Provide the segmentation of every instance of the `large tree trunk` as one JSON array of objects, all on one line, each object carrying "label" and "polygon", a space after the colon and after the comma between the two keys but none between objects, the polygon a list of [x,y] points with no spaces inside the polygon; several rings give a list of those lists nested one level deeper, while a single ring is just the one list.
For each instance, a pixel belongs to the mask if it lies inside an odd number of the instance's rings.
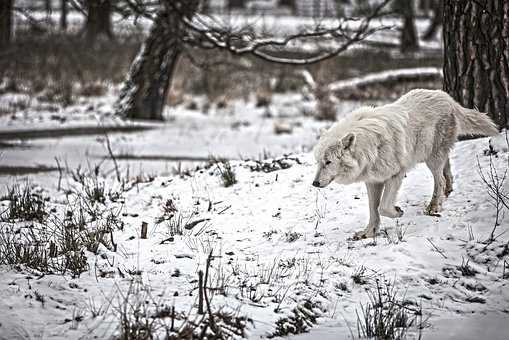
[{"label": "large tree trunk", "polygon": [[414,4],[413,0],[396,0],[395,4],[397,12],[399,13],[403,20],[403,26],[401,32],[400,44],[400,48],[403,53],[415,51],[419,49],[419,46],[417,32],[415,24]]},{"label": "large tree trunk", "polygon": [[13,4],[13,0],[1,0],[0,3],[0,51],[7,47],[10,43],[12,39],[12,28],[13,24],[12,20]]},{"label": "large tree trunk", "polygon": [[433,15],[431,23],[428,27],[426,31],[423,36],[423,40],[427,41],[431,40],[435,37],[437,33],[439,28],[442,26],[443,22],[443,0],[434,0],[433,5]]},{"label": "large tree trunk", "polygon": [[182,51],[182,43],[181,38],[184,33],[182,25],[176,13],[161,9],[155,18],[149,34],[137,56],[131,66],[127,79],[124,84],[119,98],[116,104],[116,113],[132,119],[140,119],[161,120],[164,106],[175,68]]},{"label": "large tree trunk", "polygon": [[93,43],[101,36],[102,36],[112,40],[113,36],[111,21],[111,0],[87,0],[87,19],[85,25],[84,31],[86,40],[89,43]]},{"label": "large tree trunk", "polygon": [[500,128],[508,127],[509,103],[509,1],[491,0],[479,0],[475,1],[463,0],[444,0],[444,22],[443,27],[444,49],[444,90],[465,107],[478,109],[483,112],[487,112]]}]

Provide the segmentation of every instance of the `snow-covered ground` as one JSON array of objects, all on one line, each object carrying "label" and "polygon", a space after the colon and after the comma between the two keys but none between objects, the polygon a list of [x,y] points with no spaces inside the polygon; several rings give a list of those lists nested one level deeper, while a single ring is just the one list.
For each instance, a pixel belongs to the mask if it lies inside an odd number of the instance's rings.
[{"label": "snow-covered ground", "polygon": [[[218,164],[195,172],[188,176],[159,176],[145,183],[139,183],[112,201],[108,198],[104,204],[96,203],[96,209],[117,212],[124,225],[122,230],[114,230],[113,237],[117,252],[100,247],[97,255],[87,251],[89,270],[74,279],[68,275],[45,275],[3,266],[0,278],[0,339],[43,338],[49,339],[106,337],[118,332],[118,311],[133,282],[144,282],[136,296],[147,301],[146,305],[154,314],[157,309],[174,306],[177,314],[196,313],[198,270],[205,270],[208,255],[212,254],[209,287],[216,288],[212,303],[213,310],[221,308],[249,318],[247,335],[252,339],[274,334],[276,320],[292,315],[292,310],[306,301],[312,302],[318,321],[309,334],[297,338],[347,338],[356,333],[357,312],[368,299],[365,290],[379,280],[388,280],[397,287],[403,300],[411,306],[421,306],[425,323],[424,338],[478,339],[481,331],[492,339],[505,339],[508,331],[509,293],[507,274],[507,218],[502,215],[496,241],[486,246],[482,241],[487,239],[495,222],[495,210],[477,168],[478,160],[484,174],[490,170],[490,160],[500,175],[508,165],[508,152],[499,152],[496,157],[485,155],[489,139],[458,142],[452,154],[455,187],[440,217],[425,216],[423,210],[432,193],[432,176],[424,166],[419,166],[405,178],[399,201],[405,215],[397,220],[383,219],[384,233],[375,240],[353,241],[348,239],[367,221],[367,198],[363,185],[331,186],[320,191],[310,185],[314,172],[314,161],[310,153],[297,153],[282,161],[288,168],[269,172],[257,171],[259,163],[252,161],[232,161],[238,183],[228,187],[222,186]],[[38,185],[55,215],[61,216],[84,188],[74,180],[66,176],[61,192]],[[170,229],[178,215],[190,229],[184,228],[183,235],[172,235]],[[106,192],[116,191],[119,185],[111,179],[105,180]],[[26,229],[27,223],[5,223],[2,228]],[[148,239],[140,239],[142,221],[148,224]],[[2,201],[2,208],[6,208],[9,201]],[[503,145],[504,135],[496,142]],[[402,241],[396,236],[403,231]]]},{"label": "snow-covered ground", "polygon": [[[208,291],[213,296],[210,308],[246,318],[246,338],[266,338],[302,321],[308,333],[288,336],[297,339],[342,339],[356,337],[358,316],[378,281],[396,287],[398,300],[410,311],[422,311],[423,339],[506,339],[509,332],[509,246],[507,209],[500,214],[494,242],[486,244],[496,220],[496,212],[482,177],[489,178],[490,169],[502,177],[508,166],[507,142],[503,134],[489,143],[487,138],[459,142],[451,153],[455,187],[440,216],[426,216],[423,211],[432,194],[432,176],[422,164],[406,176],[398,201],[405,214],[399,219],[383,219],[382,232],[375,240],[352,241],[350,237],[367,223],[367,196],[363,184],[345,186],[333,185],[320,191],[310,185],[316,168],[310,151],[325,123],[312,118],[316,103],[305,94],[275,94],[269,107],[256,107],[253,100],[233,100],[224,108],[204,108],[205,101],[194,97],[191,110],[190,101],[166,111],[166,123],[137,123],[148,130],[94,135],[57,136],[34,139],[0,139],[0,167],[55,167],[55,157],[69,169],[60,179],[57,171],[29,176],[36,192],[45,199],[48,216],[44,222],[0,221],[0,254],[8,236],[33,235],[70,217],[67,212],[87,208],[85,229],[97,228],[115,215],[111,238],[95,252],[85,251],[88,268],[78,276],[42,273],[23,266],[0,265],[0,339],[105,339],[119,333],[119,317],[124,309],[129,316],[146,310],[150,320],[169,325],[174,318],[177,328],[188,318],[196,319],[199,271],[205,271],[210,261]],[[0,116],[1,135],[29,128],[43,129],[132,125],[111,115],[114,90],[103,97],[83,99],[63,109],[22,94],[5,94],[0,97],[0,106],[26,107],[14,115]],[[296,29],[303,19],[263,16],[252,19],[260,29]],[[225,188],[220,178],[225,166],[204,162],[210,156],[229,158],[237,183]],[[338,118],[361,105],[377,104],[345,101],[338,102]],[[116,179],[113,161],[101,162],[109,155],[107,139],[117,159],[124,187]],[[0,176],[0,186],[24,185],[26,176]],[[89,203],[90,185],[104,188],[104,202]],[[11,201],[1,198],[0,213],[5,216]],[[392,31],[378,40],[388,43],[398,36]],[[71,26],[80,24],[81,16],[70,16]],[[350,80],[335,85],[349,87],[360,84]],[[147,223],[147,239],[141,238],[142,224]],[[178,172],[179,162],[184,167],[198,170]],[[503,182],[502,190],[509,193],[509,181]],[[489,157],[489,146],[500,152]],[[419,332],[411,327],[410,338]],[[275,134],[290,129],[291,133]],[[83,172],[87,179],[80,183]]]},{"label": "snow-covered ground", "polygon": [[[12,167],[30,166],[35,167],[56,168],[56,161],[72,170],[80,166],[86,168],[102,162],[109,154],[106,143],[106,135],[101,133],[84,136],[70,131],[67,136],[49,134],[44,138],[30,139],[22,132],[28,129],[48,130],[55,129],[62,131],[82,127],[92,128],[96,127],[146,129],[107,134],[113,152],[124,169],[128,167],[133,175],[141,171],[153,174],[169,173],[180,164],[184,168],[194,167],[200,161],[206,160],[210,156],[237,159],[266,157],[268,152],[272,157],[288,153],[307,151],[314,145],[320,130],[331,123],[318,121],[313,118],[316,108],[316,101],[303,93],[273,94],[269,107],[256,107],[254,97],[247,101],[236,99],[223,108],[213,106],[204,113],[205,98],[194,97],[192,101],[197,104],[194,110],[188,109],[189,101],[177,107],[167,108],[165,113],[166,123],[145,122],[132,124],[112,115],[113,94],[101,97],[83,99],[68,107],[50,106],[33,98],[26,108],[12,115],[0,116],[0,141],[8,146],[1,149],[2,165]],[[337,107],[338,117],[347,114],[362,103],[351,101],[343,101]],[[0,94],[0,106],[15,106],[22,94]],[[56,184],[59,175],[55,172],[37,175],[37,181]],[[25,178],[21,176],[0,176],[0,185],[4,187],[17,178]],[[275,134],[277,127],[290,129],[291,133]],[[17,138],[2,138],[7,133],[21,132]],[[112,162],[105,162],[103,168],[112,168]]]}]

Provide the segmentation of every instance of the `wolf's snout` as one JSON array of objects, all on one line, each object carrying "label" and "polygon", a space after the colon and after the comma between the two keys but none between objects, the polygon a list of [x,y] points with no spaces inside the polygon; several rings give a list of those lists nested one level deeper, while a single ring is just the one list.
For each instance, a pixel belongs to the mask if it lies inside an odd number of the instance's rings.
[{"label": "wolf's snout", "polygon": [[312,185],[315,187],[320,187],[320,185],[319,181],[315,180],[316,181],[313,181]]}]

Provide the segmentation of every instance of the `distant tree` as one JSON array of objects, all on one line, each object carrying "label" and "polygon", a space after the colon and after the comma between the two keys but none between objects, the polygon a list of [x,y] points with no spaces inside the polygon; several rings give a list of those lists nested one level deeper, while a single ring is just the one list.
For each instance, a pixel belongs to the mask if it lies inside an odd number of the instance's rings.
[{"label": "distant tree", "polygon": [[245,4],[246,1],[244,0],[229,0],[228,2],[228,6],[230,9],[235,8],[243,8]]},{"label": "distant tree", "polygon": [[51,0],[45,0],[45,11],[48,17],[49,16],[50,16],[52,12],[52,5]]},{"label": "distant tree", "polygon": [[401,30],[400,44],[400,48],[403,53],[415,51],[419,49],[419,45],[417,32],[415,24],[415,19],[414,0],[395,0],[394,4],[396,12],[402,17],[403,21],[403,26]]},{"label": "distant tree", "polygon": [[435,1],[436,0],[422,0],[418,1],[418,8],[421,13],[426,17],[429,17],[429,13],[432,8]]},{"label": "distant tree", "polygon": [[488,113],[501,129],[508,126],[509,106],[509,1],[491,0],[444,0],[444,18],[443,29],[444,51],[444,90],[465,107],[475,108]]},{"label": "distant tree", "polygon": [[433,39],[436,35],[439,29],[443,23],[443,0],[434,0],[432,3],[432,10],[433,14],[431,23],[430,24],[423,35],[423,40],[428,41]]},{"label": "distant tree", "polygon": [[60,18],[60,27],[63,31],[67,30],[68,22],[67,23],[68,5],[68,0],[60,0],[60,11],[61,9]]},{"label": "distant tree", "polygon": [[0,50],[6,48],[10,43],[12,39],[13,23],[12,17],[13,15],[13,0],[1,0],[0,3]]},{"label": "distant tree", "polygon": [[[349,46],[362,40],[380,29],[370,25],[372,19],[380,15],[385,5],[392,0],[387,0],[373,10],[371,14],[358,21],[355,29],[348,27],[349,19],[338,20],[336,27],[323,28],[319,26],[280,38],[258,37],[251,27],[234,28],[220,24],[216,20],[196,11],[200,5],[200,0],[160,0],[160,7],[137,7],[137,0],[130,0],[129,8],[134,9],[138,15],[142,15],[148,18],[154,18],[151,29],[140,51],[132,64],[128,75],[115,106],[117,114],[134,119],[143,119],[162,120],[162,113],[171,81],[180,57],[185,54],[193,59],[199,49],[219,49],[238,56],[250,55],[270,62],[297,65],[316,63],[333,57],[346,50]],[[295,59],[287,57],[280,53],[287,45],[300,39],[314,39],[323,37],[336,39],[337,45],[333,50],[320,51],[313,55]]]},{"label": "distant tree", "polygon": [[109,39],[113,39],[113,34],[111,22],[112,6],[112,0],[86,0],[85,6],[86,14],[86,20],[84,30],[85,38],[88,43],[93,43],[100,37],[105,37]]},{"label": "distant tree", "polygon": [[279,3],[280,6],[285,6],[287,7],[292,11],[290,12],[295,13],[296,9],[296,5],[295,2],[299,0],[280,0]]}]

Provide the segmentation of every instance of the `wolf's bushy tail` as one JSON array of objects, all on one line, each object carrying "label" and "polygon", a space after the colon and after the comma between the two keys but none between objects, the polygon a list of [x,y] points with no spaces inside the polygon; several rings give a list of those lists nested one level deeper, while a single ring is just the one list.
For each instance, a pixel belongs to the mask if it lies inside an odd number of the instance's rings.
[{"label": "wolf's bushy tail", "polygon": [[475,135],[490,136],[497,135],[499,131],[497,126],[486,113],[481,112],[477,110],[465,108],[457,104],[458,111],[457,118],[459,126],[459,135]]}]

